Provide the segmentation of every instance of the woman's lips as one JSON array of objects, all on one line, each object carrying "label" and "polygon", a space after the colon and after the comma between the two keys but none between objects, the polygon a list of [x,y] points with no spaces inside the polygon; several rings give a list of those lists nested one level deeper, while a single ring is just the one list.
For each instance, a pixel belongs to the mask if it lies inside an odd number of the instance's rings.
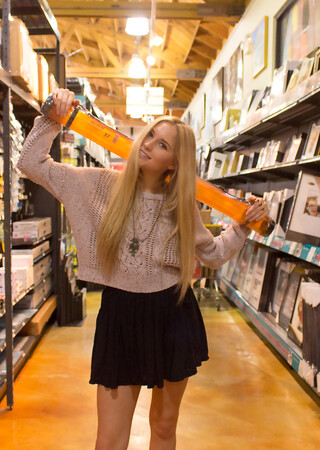
[{"label": "woman's lips", "polygon": [[144,150],[140,149],[140,157],[142,157],[144,159],[151,159]]}]

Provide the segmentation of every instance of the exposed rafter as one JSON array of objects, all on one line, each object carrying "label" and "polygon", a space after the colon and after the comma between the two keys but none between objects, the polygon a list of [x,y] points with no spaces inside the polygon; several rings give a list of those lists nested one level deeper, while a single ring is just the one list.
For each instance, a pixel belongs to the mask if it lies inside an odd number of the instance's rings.
[{"label": "exposed rafter", "polygon": [[[149,18],[151,11],[151,1],[91,0],[47,0],[56,17],[61,35],[60,48],[67,57],[67,77],[79,77],[88,79],[96,96],[95,102],[105,112],[111,112],[119,124],[129,123],[133,125],[140,122],[126,117],[125,99],[127,86],[134,84],[142,85],[147,81],[130,79],[127,75],[132,54],[137,51],[136,38],[125,33],[126,17],[144,15]],[[155,33],[164,38],[161,46],[151,48],[156,61],[151,71],[151,82],[153,86],[164,87],[165,111],[180,116],[195,94],[203,78],[213,63],[233,28],[243,13],[248,0],[158,0],[156,7]],[[144,62],[149,53],[149,35],[139,38],[139,53]],[[45,39],[32,35],[33,44],[39,48],[45,46],[52,47],[56,44],[49,37]]]},{"label": "exposed rafter", "polygon": [[[50,3],[52,11],[56,17],[92,17],[117,18],[140,17],[150,17],[151,9],[151,2],[138,2],[118,1],[116,4],[113,0],[107,1],[72,1],[52,0]],[[216,18],[221,18],[227,21],[231,18],[233,21],[235,17],[240,18],[245,9],[245,0],[214,0],[209,3],[204,4],[200,3],[177,3],[157,2],[156,19],[206,20]]]}]

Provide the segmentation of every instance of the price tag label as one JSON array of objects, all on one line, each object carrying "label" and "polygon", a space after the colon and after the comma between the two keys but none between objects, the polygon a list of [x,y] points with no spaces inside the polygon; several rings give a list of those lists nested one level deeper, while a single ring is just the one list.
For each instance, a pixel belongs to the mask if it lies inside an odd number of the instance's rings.
[{"label": "price tag label", "polygon": [[315,253],[317,249],[316,247],[311,247],[311,249],[310,249],[306,259],[309,263],[310,262],[313,260]]}]

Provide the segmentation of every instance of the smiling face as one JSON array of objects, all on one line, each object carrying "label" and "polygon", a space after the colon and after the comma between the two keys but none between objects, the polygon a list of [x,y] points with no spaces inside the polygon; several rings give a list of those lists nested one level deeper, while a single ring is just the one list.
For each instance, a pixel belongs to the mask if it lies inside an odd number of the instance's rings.
[{"label": "smiling face", "polygon": [[156,178],[160,178],[163,174],[169,170],[174,170],[176,166],[175,149],[177,134],[177,130],[176,126],[168,122],[163,121],[157,124],[148,134],[144,139],[139,150],[139,164],[142,174],[146,173],[153,174]]}]

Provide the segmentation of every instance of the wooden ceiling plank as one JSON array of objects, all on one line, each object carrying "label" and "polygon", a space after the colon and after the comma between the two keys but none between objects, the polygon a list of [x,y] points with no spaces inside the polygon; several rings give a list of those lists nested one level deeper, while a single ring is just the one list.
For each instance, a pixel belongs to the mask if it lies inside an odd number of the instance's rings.
[{"label": "wooden ceiling plank", "polygon": [[223,41],[212,36],[207,33],[201,33],[203,34],[198,34],[195,38],[195,40],[200,42],[212,48],[212,49],[221,50],[223,45]]},{"label": "wooden ceiling plank", "polygon": [[228,37],[230,32],[229,30],[229,26],[224,25],[223,23],[219,23],[214,21],[210,22],[201,22],[200,28],[205,30],[209,32],[212,35],[221,39],[221,40],[229,38]]},{"label": "wooden ceiling plank", "polygon": [[211,67],[211,60],[209,57],[205,57],[198,54],[194,53],[191,52],[189,55],[189,60],[192,62],[196,63],[198,66],[203,65],[203,66],[208,68]]},{"label": "wooden ceiling plank", "polygon": [[198,54],[207,58],[210,58],[211,60],[215,60],[217,56],[217,50],[216,50],[204,45],[195,45],[192,47],[192,51],[197,53]]}]

